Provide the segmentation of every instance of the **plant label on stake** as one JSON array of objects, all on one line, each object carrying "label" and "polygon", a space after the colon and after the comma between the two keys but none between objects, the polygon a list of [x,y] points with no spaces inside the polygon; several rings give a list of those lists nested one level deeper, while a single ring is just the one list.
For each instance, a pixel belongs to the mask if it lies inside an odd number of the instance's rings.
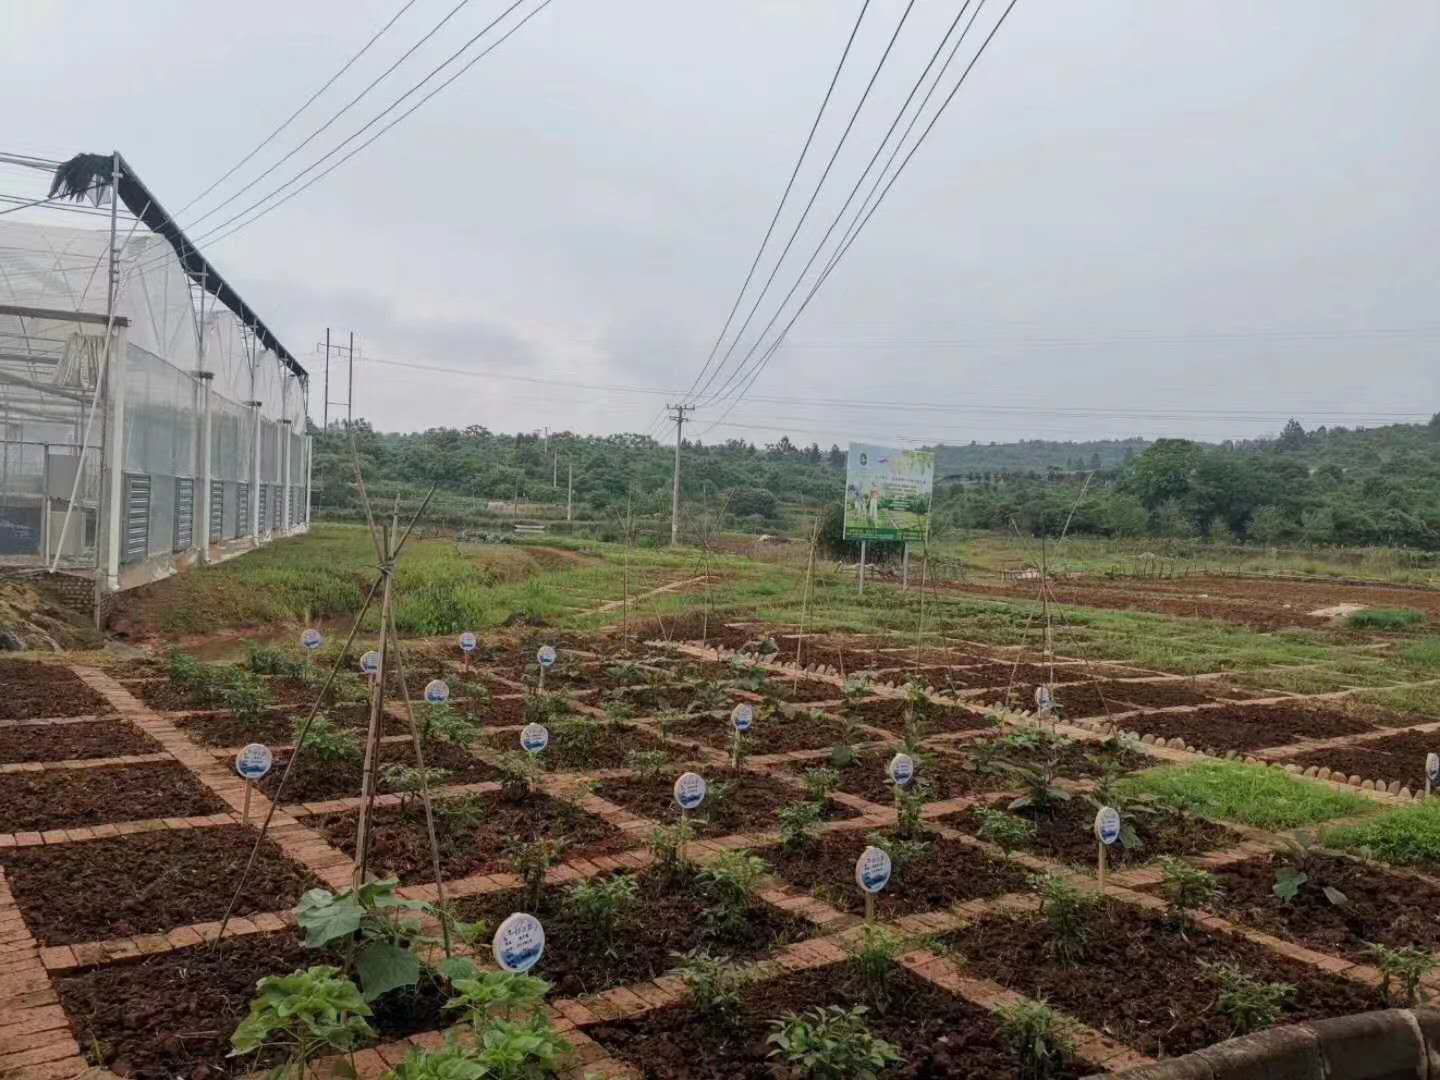
[{"label": "plant label on stake", "polygon": [[535,916],[518,911],[501,922],[495,933],[492,944],[492,951],[497,964],[502,970],[515,973],[528,972],[539,960],[545,948],[545,933],[541,923]]},{"label": "plant label on stake", "polygon": [[894,755],[887,767],[887,774],[892,782],[899,787],[906,787],[913,781],[915,770],[915,765],[912,757],[905,753],[901,752]]},{"label": "plant label on stake", "polygon": [[681,811],[682,843],[680,854],[681,862],[685,860],[686,856],[683,833],[688,823],[688,812],[702,804],[707,792],[707,785],[703,777],[696,773],[688,771],[679,776],[674,783],[673,796]]},{"label": "plant label on stake", "polygon": [[302,647],[305,651],[305,664],[308,672],[311,662],[311,657],[323,644],[323,636],[318,628],[306,628],[302,633],[300,640]]},{"label": "plant label on stake", "polygon": [[459,638],[459,646],[464,655],[464,668],[468,672],[470,665],[471,655],[475,650],[478,643],[476,635],[472,632],[466,631],[461,634]]},{"label": "plant label on stake", "polygon": [[424,698],[427,703],[434,706],[444,705],[449,699],[450,689],[447,682],[438,678],[428,682],[424,689]]},{"label": "plant label on stake", "polygon": [[1118,841],[1121,831],[1121,818],[1117,810],[1109,806],[1103,806],[1098,810],[1094,823],[1094,832],[1097,839],[1098,856],[1097,873],[1099,889],[1103,893],[1105,887],[1106,867],[1106,848]]},{"label": "plant label on stake", "polygon": [[253,782],[267,775],[273,764],[273,754],[267,745],[256,743],[252,743],[241,749],[236,755],[235,764],[236,772],[247,782],[242,816],[243,822],[248,824],[251,796]]},{"label": "plant label on stake", "polygon": [[554,647],[550,645],[544,645],[537,652],[537,660],[539,667],[539,688],[543,693],[546,671],[556,663],[557,653]]},{"label": "plant label on stake", "polygon": [[750,731],[754,716],[754,707],[748,703],[740,703],[735,706],[731,714],[733,728],[732,749],[732,767],[738,771],[740,764],[741,741],[744,735]]},{"label": "plant label on stake", "polygon": [[1432,786],[1440,782],[1440,754],[1433,752],[1427,754],[1425,766],[1426,780],[1426,787],[1425,792],[1427,799],[1431,794]]},{"label": "plant label on stake", "polygon": [[879,847],[867,846],[857,859],[855,870],[855,882],[865,895],[866,920],[868,924],[874,921],[874,895],[885,888],[889,883],[892,872],[892,862],[889,854]]},{"label": "plant label on stake", "polygon": [[1053,695],[1049,686],[1042,684],[1035,689],[1035,701],[1038,715],[1048,715],[1053,711],[1054,705]]},{"label": "plant label on stake", "polygon": [[544,724],[534,723],[528,723],[522,730],[520,736],[521,745],[524,750],[532,754],[538,754],[548,746],[549,738],[548,728]]}]

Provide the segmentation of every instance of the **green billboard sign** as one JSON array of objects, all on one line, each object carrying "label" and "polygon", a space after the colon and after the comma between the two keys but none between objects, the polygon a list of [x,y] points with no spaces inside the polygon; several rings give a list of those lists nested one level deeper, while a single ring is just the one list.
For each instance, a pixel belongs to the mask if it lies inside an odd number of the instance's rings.
[{"label": "green billboard sign", "polygon": [[933,486],[934,453],[926,451],[902,450],[852,442],[849,447],[844,514],[844,536],[846,540],[923,541],[927,536]]}]

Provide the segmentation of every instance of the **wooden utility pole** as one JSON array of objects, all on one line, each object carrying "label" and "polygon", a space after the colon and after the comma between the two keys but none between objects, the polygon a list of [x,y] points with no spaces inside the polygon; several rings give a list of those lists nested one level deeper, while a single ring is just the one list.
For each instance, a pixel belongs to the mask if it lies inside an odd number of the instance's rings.
[{"label": "wooden utility pole", "polygon": [[681,451],[682,434],[687,412],[693,411],[694,407],[682,403],[666,405],[671,410],[670,419],[676,423],[676,435],[672,495],[671,547],[678,545],[678,528],[679,514]]},{"label": "wooden utility pole", "polygon": [[568,523],[573,521],[573,460],[568,465],[567,498],[566,521]]}]

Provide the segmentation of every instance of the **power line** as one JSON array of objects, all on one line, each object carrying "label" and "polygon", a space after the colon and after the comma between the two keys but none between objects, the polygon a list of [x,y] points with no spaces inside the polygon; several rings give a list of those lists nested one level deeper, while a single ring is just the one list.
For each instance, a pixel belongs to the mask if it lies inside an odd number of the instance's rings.
[{"label": "power line", "polygon": [[732,355],[784,263],[830,174],[832,169],[872,91],[914,6],[915,0],[909,0],[873,71],[802,212],[764,284],[755,298],[748,313],[721,360],[700,389],[699,394],[703,396]]},{"label": "power line", "polygon": [[251,160],[268,145],[342,76],[412,7],[416,0],[407,0],[397,12],[317,90],[298,108],[246,155],[206,189],[179,209],[176,214],[182,214],[191,207],[202,200]]},{"label": "power line", "polygon": [[725,338],[769,242],[810,148],[869,6],[871,0],[864,0],[830,80],[825,93],[779,201],[738,293],[705,362],[687,392],[687,398],[692,394],[713,361],[721,343]]}]

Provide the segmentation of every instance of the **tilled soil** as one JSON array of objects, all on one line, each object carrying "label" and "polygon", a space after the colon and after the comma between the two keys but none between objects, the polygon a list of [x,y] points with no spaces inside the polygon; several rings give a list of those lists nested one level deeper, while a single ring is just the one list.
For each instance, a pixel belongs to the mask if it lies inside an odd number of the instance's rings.
[{"label": "tilled soil", "polygon": [[[0,853],[0,865],[29,928],[41,945],[60,945],[163,932],[185,925],[221,919],[241,877],[255,840],[255,831],[239,825],[150,832],[64,844],[10,849]],[[235,916],[291,910],[305,890],[320,885],[304,868],[288,859],[268,837],[262,844],[235,907]]]},{"label": "tilled soil", "polygon": [[[307,751],[297,762],[285,784],[281,802],[286,805],[360,796],[363,760],[356,758],[340,761],[327,760]],[[447,769],[450,774],[440,782],[445,785],[458,785],[498,780],[500,771],[456,745],[432,741],[425,749],[426,767]],[[383,777],[384,766],[392,763],[413,766],[415,762],[414,749],[409,741],[381,744],[377,772],[378,792],[386,793],[391,789]],[[256,786],[269,797],[276,791],[289,759],[290,751],[275,754],[272,770]]]},{"label": "tilled soil", "polygon": [[[803,712],[786,713],[777,710],[769,715],[757,715],[744,739],[748,754],[762,755],[829,748],[841,740],[843,728],[839,722],[822,714]],[[666,733],[695,740],[718,749],[729,750],[734,736],[733,724],[728,716],[694,716],[666,725]]]},{"label": "tilled soil", "polygon": [[[1036,740],[1035,733],[1012,731],[1004,735],[972,741],[947,751],[948,755],[957,757],[978,767],[993,757],[998,761],[1032,769],[1049,768],[1055,777],[1073,780],[1099,778],[1108,773],[1122,774],[1157,764],[1154,758],[1111,739],[1102,741],[1064,740],[1058,745]],[[998,773],[1008,786],[1013,786],[1017,781],[1007,770],[999,769]]]},{"label": "tilled soil", "polygon": [[108,719],[49,725],[29,725],[0,728],[0,763],[42,762],[116,757],[160,753],[164,746],[124,719]]},{"label": "tilled soil", "polygon": [[[1197,818],[1169,813],[1145,814],[1126,815],[1142,842],[1139,847],[1127,848],[1118,842],[1107,848],[1107,862],[1111,867],[1137,865],[1165,855],[1190,855],[1233,846],[1244,841],[1244,836],[1218,825]],[[1097,807],[1076,795],[1043,813],[1024,809],[1014,812],[1036,827],[1033,841],[1020,849],[1028,853],[1082,867],[1094,867],[1097,860],[1097,843],[1093,829]],[[980,816],[973,808],[939,818],[941,823],[976,836],[981,825]],[[988,809],[1006,811],[1011,800],[1002,798],[989,804]]]},{"label": "tilled soil", "polygon": [[[553,722],[549,725],[550,742],[540,756],[544,767],[553,770],[591,770],[625,767],[627,755],[633,751],[668,750],[668,746],[647,732],[633,726],[591,719]],[[499,752],[521,750],[518,732],[504,732],[485,736],[480,743],[484,748]]]},{"label": "tilled soil", "polygon": [[[600,782],[595,789],[596,795],[637,815],[665,823],[678,821],[680,814],[673,792],[675,778],[687,769],[699,772],[708,781],[709,791],[705,802],[689,816],[698,836],[711,837],[747,832],[773,831],[778,829],[777,811],[784,806],[805,800],[806,796],[802,789],[790,787],[780,780],[747,772],[737,773],[693,764],[688,766],[676,764],[671,772],[654,779],[635,778]],[[828,800],[823,811],[824,820],[837,820],[857,816],[855,811]],[[715,788],[724,782],[729,788],[722,796],[717,797]]]},{"label": "tilled soil", "polygon": [[1372,731],[1374,726],[1349,714],[1278,703],[1277,705],[1225,706],[1184,713],[1153,713],[1129,718],[1118,723],[1131,730],[1163,737],[1179,737],[1201,749],[1247,751],[1293,743],[1305,738],[1326,738]]},{"label": "tilled soil", "polygon": [[[699,693],[696,687],[684,685],[633,687],[626,690],[614,692],[600,703],[612,700],[623,702],[639,715],[650,715],[661,710],[674,709],[687,709],[696,704]],[[725,699],[709,707],[729,708],[733,701],[727,692]]]},{"label": "tilled soil", "polygon": [[[309,712],[290,710],[270,710],[258,716],[240,717],[228,712],[223,712],[176,718],[173,723],[194,741],[206,746],[240,747],[256,741],[270,746],[294,744],[297,723],[304,721]],[[360,733],[368,729],[369,715],[368,706],[362,704],[342,706],[325,710],[325,714],[336,726]],[[388,713],[382,713],[382,736],[400,735],[408,732],[407,724]],[[417,723],[424,723],[421,714],[417,712]]]},{"label": "tilled soil", "polygon": [[[990,855],[966,843],[927,833],[924,838],[931,844],[930,850],[906,866],[894,868],[890,883],[875,897],[876,918],[884,920],[919,912],[946,911],[958,902],[1025,890],[1027,878],[1025,868]],[[809,845],[788,849],[778,845],[761,853],[773,863],[776,873],[789,883],[806,890],[837,909],[852,913],[864,913],[864,896],[855,883],[855,864],[869,842],[863,829],[828,832]]]},{"label": "tilled soil", "polygon": [[1382,1008],[1377,991],[1277,955],[1263,946],[1190,927],[1182,938],[1175,926],[1163,917],[1149,916],[1119,902],[1112,902],[1090,922],[1085,958],[1077,964],[1065,964],[1054,955],[1055,936],[1047,920],[1033,915],[989,917],[941,939],[958,953],[970,973],[991,979],[1027,996],[1041,998],[1142,1053],[1156,1058],[1182,1055],[1231,1037],[1235,1032],[1227,1016],[1217,1009],[1219,987],[1211,964],[1226,964],[1257,981],[1289,984],[1295,988],[1293,999],[1284,1005],[1279,1025]]},{"label": "tilled soil", "polygon": [[1409,732],[1341,747],[1316,750],[1285,758],[1285,762],[1303,766],[1323,766],[1365,779],[1397,781],[1415,791],[1423,791],[1425,780],[1425,763],[1427,754],[1440,749],[1440,733]]},{"label": "tilled soil", "polygon": [[115,822],[171,817],[202,816],[226,812],[230,808],[199,783],[183,766],[174,762],[152,763],[0,774],[0,822],[7,831],[19,832],[77,828]]},{"label": "tilled soil", "polygon": [[[1262,857],[1215,870],[1223,894],[1207,906],[1222,917],[1328,954],[1373,965],[1375,957],[1366,947],[1372,942],[1396,948],[1413,945],[1432,952],[1440,948],[1440,888],[1410,876],[1390,873],[1346,858],[1317,854],[1307,857],[1303,870],[1310,877],[1293,900],[1283,901],[1273,893],[1276,869],[1286,861],[1281,857]],[[1326,885],[1339,889],[1347,899],[1343,905],[1332,904],[1321,891]]]},{"label": "tilled soil", "polygon": [[0,660],[0,720],[102,715],[115,712],[106,699],[84,683],[70,670],[55,664],[18,660]]},{"label": "tilled soil", "polygon": [[[878,698],[843,707],[845,714],[858,722],[899,734],[904,732],[909,709],[905,701],[899,698]],[[927,735],[944,734],[966,731],[982,730],[993,726],[991,721],[983,715],[963,708],[941,705],[931,702],[924,707],[923,728]]]},{"label": "tilled soil", "polygon": [[[496,792],[460,798],[434,801],[436,833],[443,877],[450,879],[509,870],[509,844],[539,837],[566,841],[560,860],[615,854],[638,845],[638,839],[571,804],[538,793],[517,804]],[[399,877],[406,885],[434,880],[423,808],[417,799],[404,807],[377,807],[371,819],[370,865],[376,874]],[[334,846],[354,857],[358,813],[351,811],[308,819]]]},{"label": "tilled soil", "polygon": [[[937,753],[929,763],[923,760],[917,763],[917,782],[923,784],[930,802],[1007,789],[1014,783],[999,774],[985,773],[966,768],[949,755]],[[896,748],[858,750],[855,762],[837,770],[840,778],[837,790],[887,807],[894,803],[894,789],[886,771],[889,761],[893,758]],[[797,776],[803,776],[808,770],[834,767],[829,759],[821,758],[816,760],[786,763],[783,768]]]},{"label": "tilled soil", "polygon": [[[228,1058],[230,1035],[248,1013],[258,980],[267,975],[283,975],[316,964],[337,964],[334,954],[304,948],[293,934],[288,932],[228,938],[215,948],[201,945],[89,970],[56,979],[58,994],[83,1049],[114,1073],[137,1080],[215,1080],[241,1076],[281,1063],[274,1056]],[[455,1015],[441,1013],[446,995],[431,988],[419,993],[399,989],[372,1003],[371,1026],[384,1041],[447,1026]]]},{"label": "tilled soil", "polygon": [[843,697],[841,689],[835,684],[816,679],[794,679],[772,678],[766,681],[760,693],[770,700],[788,703],[808,703],[837,701]]},{"label": "tilled soil", "polygon": [[[688,1004],[671,1006],[631,1020],[594,1026],[586,1033],[649,1080],[773,1080],[787,1075],[770,1055],[771,1020],[818,1007],[837,1005],[848,1008],[865,998],[862,990],[840,966],[788,975],[756,984],[744,993],[738,1020],[734,1025],[718,1024]],[[873,1034],[895,1045],[905,1060],[882,1075],[900,1080],[1005,1080],[1022,1076],[1020,1062],[998,1032],[995,1016],[896,968],[888,982],[889,1002],[885,1010],[872,1009],[865,1021]],[[1047,1074],[1052,1080],[1070,1080],[1091,1070],[1062,1064]]]},{"label": "tilled soil", "polygon": [[[738,961],[761,957],[778,945],[811,937],[814,929],[807,921],[780,912],[755,899],[736,920],[722,924],[709,914],[715,899],[693,873],[671,881],[652,871],[639,875],[637,899],[623,910],[612,933],[585,922],[567,901],[570,886],[546,888],[539,911],[530,911],[542,920],[546,934],[546,951],[532,974],[554,983],[553,997],[573,997],[652,979],[669,971],[677,964],[675,955],[702,946]],[[483,918],[492,928],[514,911],[529,910],[520,892],[507,892],[476,897],[458,902],[462,919]]]}]

